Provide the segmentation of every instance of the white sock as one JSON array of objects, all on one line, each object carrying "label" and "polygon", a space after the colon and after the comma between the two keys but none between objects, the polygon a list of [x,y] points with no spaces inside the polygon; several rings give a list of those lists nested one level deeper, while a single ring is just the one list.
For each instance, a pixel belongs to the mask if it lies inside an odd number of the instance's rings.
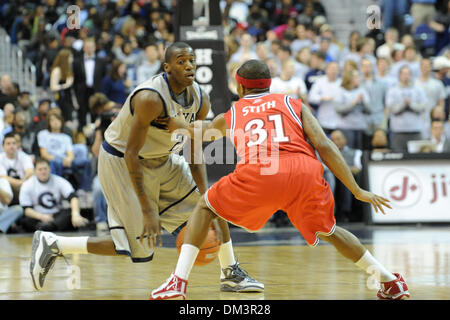
[{"label": "white sock", "polygon": [[219,249],[218,256],[221,268],[221,278],[224,278],[225,276],[222,271],[222,270],[230,265],[234,265],[236,263],[234,255],[232,243],[231,239],[227,242],[222,244]]},{"label": "white sock", "polygon": [[87,246],[88,238],[90,238],[86,236],[84,237],[70,237],[56,236],[57,240],[58,246],[60,249],[62,254],[88,254]]},{"label": "white sock", "polygon": [[180,254],[175,271],[175,275],[185,280],[187,280],[191,271],[199,251],[199,248],[196,247],[190,244],[184,244],[181,246],[181,250]]},{"label": "white sock", "polygon": [[392,281],[396,279],[396,276],[394,275],[390,272],[374,258],[368,250],[366,250],[366,251],[362,257],[355,263],[357,266],[365,271],[370,274],[373,274],[374,270],[378,271],[380,275],[380,281],[383,282]]}]

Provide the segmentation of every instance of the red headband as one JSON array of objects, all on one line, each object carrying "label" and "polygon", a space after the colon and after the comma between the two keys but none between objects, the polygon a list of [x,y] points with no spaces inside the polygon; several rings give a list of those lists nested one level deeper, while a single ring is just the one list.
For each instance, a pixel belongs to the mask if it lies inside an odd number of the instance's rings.
[{"label": "red headband", "polygon": [[241,84],[245,87],[250,89],[251,88],[269,88],[271,84],[271,78],[265,79],[246,79],[242,77],[236,73],[236,78],[237,82]]}]

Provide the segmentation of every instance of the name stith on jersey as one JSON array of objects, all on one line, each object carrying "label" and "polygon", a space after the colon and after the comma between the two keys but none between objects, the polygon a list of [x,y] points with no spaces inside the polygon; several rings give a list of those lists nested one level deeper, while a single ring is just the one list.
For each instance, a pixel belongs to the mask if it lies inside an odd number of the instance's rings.
[{"label": "name stith on jersey", "polygon": [[257,112],[255,113],[263,112],[269,109],[275,108],[276,104],[276,101],[272,100],[274,101],[266,102],[256,106],[246,106],[242,109],[243,115],[244,116],[249,115],[247,114],[252,113]]}]

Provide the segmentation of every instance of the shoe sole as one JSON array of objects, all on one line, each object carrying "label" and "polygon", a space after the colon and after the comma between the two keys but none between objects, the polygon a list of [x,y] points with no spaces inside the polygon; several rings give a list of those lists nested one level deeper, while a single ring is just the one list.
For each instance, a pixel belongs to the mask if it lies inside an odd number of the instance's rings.
[{"label": "shoe sole", "polygon": [[220,290],[223,292],[227,292],[246,293],[257,293],[264,292],[264,288],[259,287],[255,286],[238,286],[240,285],[235,286],[231,286],[227,284],[222,284]]},{"label": "shoe sole", "polygon": [[150,296],[149,300],[184,300],[187,298],[181,294],[178,294],[170,297],[166,295],[154,297],[152,296]]},{"label": "shoe sole", "polygon": [[381,300],[405,300],[410,298],[410,296],[409,292],[404,292],[396,296],[387,296],[381,293],[382,294],[377,294],[377,297]]},{"label": "shoe sole", "polygon": [[[40,246],[41,242],[41,231],[36,231],[33,237],[32,244],[32,251],[30,265],[30,273],[32,280],[34,288],[39,291],[41,289],[38,285],[39,277],[36,280],[35,276],[35,272],[36,262],[37,261],[36,257],[38,254],[39,248],[40,250],[39,255],[42,254],[42,246]],[[39,276],[39,272],[36,274]]]}]

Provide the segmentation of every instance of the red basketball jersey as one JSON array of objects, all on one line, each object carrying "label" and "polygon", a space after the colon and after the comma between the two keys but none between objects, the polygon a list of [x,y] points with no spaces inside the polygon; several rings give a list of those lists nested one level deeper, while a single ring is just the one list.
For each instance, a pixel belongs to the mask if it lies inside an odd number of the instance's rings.
[{"label": "red basketball jersey", "polygon": [[237,154],[241,159],[240,164],[245,163],[251,163],[252,159],[263,159],[269,156],[274,156],[277,151],[279,155],[292,153],[303,154],[316,158],[315,152],[312,146],[308,143],[302,125],[301,116],[302,101],[298,99],[292,99],[288,95],[264,93],[260,94],[248,95],[238,101],[226,112],[224,116],[230,130],[230,138],[234,144]]}]

